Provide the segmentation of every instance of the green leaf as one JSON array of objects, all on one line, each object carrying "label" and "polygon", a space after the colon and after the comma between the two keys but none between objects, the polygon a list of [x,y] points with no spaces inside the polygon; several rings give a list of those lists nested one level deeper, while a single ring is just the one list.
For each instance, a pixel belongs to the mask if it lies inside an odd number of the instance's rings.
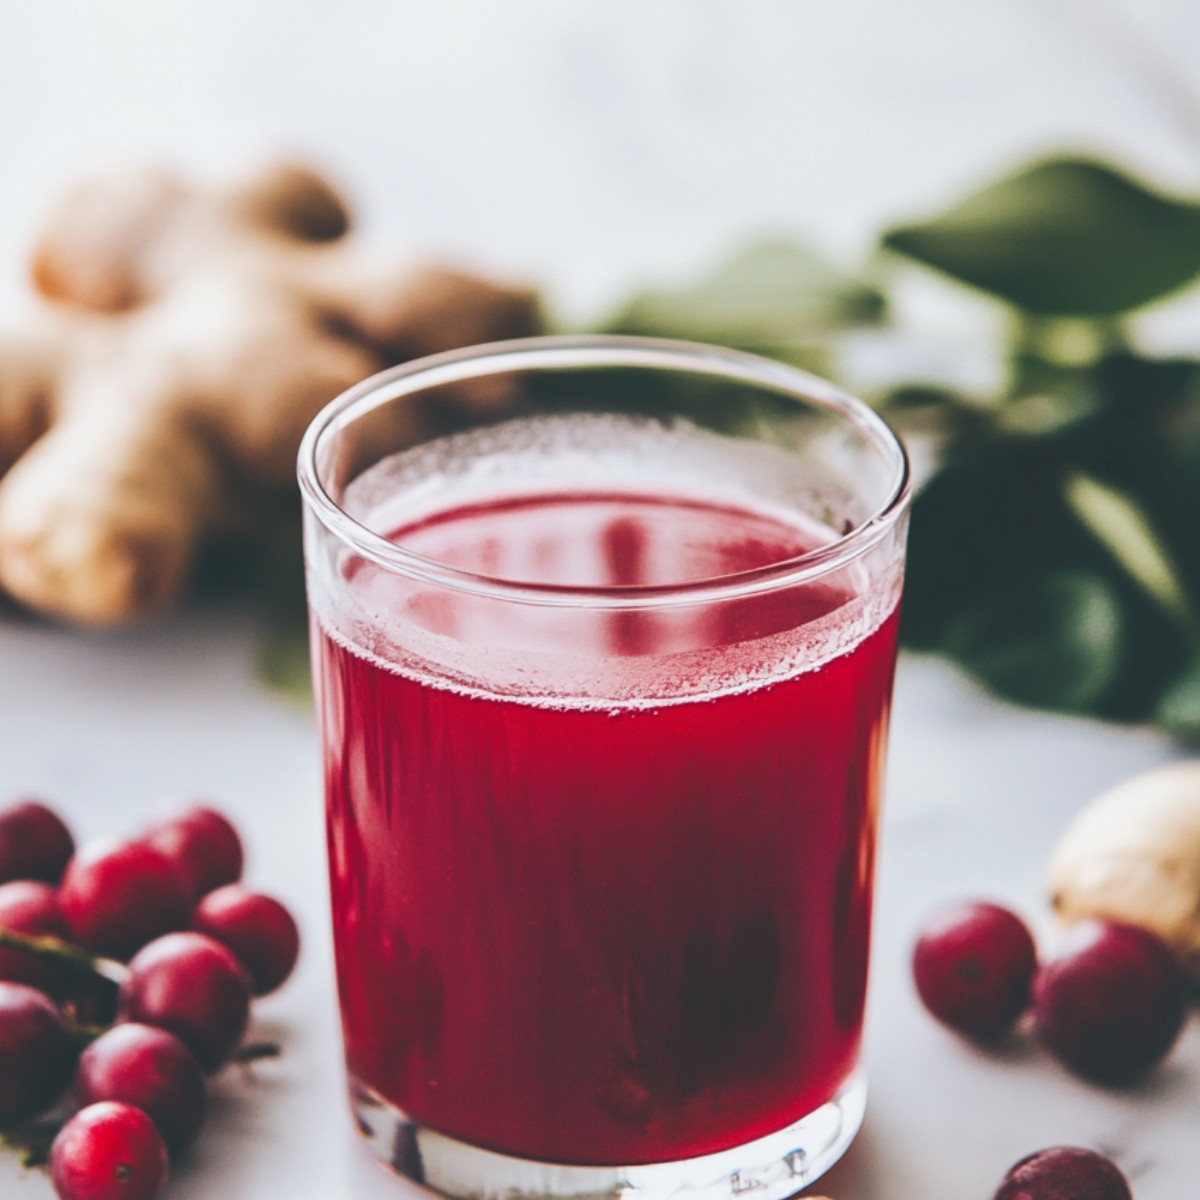
[{"label": "green leaf", "polygon": [[1100,400],[1094,388],[1089,387],[1085,379],[1080,379],[1076,386],[1062,386],[1024,393],[1008,401],[995,413],[994,426],[999,432],[1027,438],[1043,438],[1061,433],[1091,418],[1100,409]]},{"label": "green leaf", "polygon": [[1064,493],[1068,504],[1085,527],[1109,552],[1130,577],[1156,604],[1185,630],[1195,631],[1197,622],[1185,589],[1169,554],[1142,508],[1134,498],[1081,472],[1068,476],[1064,486]]},{"label": "green leaf", "polygon": [[285,620],[279,619],[271,626],[259,652],[257,665],[259,678],[271,691],[302,707],[309,707],[312,702],[312,689],[308,631],[307,624],[293,619]]},{"label": "green leaf", "polygon": [[1015,591],[995,594],[956,618],[947,632],[944,649],[995,693],[1025,705],[1079,712],[1090,711],[1100,700],[1118,672],[1123,644],[1121,607],[1113,592],[1101,577],[1083,571],[1063,572],[1021,583]]},{"label": "green leaf", "polygon": [[1160,697],[1155,714],[1157,722],[1176,736],[1191,740],[1200,740],[1200,659],[1198,659],[1180,676],[1175,679]]},{"label": "green leaf", "polygon": [[878,290],[834,268],[805,247],[785,239],[765,239],[749,245],[713,273],[689,287],[673,290],[650,290],[637,295],[604,325],[607,332],[667,337],[726,345],[810,365],[821,341],[834,329],[880,321],[885,311],[885,300]]},{"label": "green leaf", "polygon": [[1200,205],[1165,197],[1101,161],[1065,157],[1044,160],[988,186],[933,220],[895,227],[884,235],[883,244],[957,279],[998,296],[1031,313],[1069,315],[1113,315],[1134,309],[1181,287],[1200,274]]}]

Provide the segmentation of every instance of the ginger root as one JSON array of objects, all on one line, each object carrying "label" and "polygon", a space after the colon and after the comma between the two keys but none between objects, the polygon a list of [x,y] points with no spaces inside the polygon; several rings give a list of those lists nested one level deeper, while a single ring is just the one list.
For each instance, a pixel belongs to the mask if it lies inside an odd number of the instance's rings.
[{"label": "ginger root", "polygon": [[[98,627],[130,621],[161,610],[180,594],[201,539],[269,491],[291,485],[298,443],[310,419],[334,395],[386,365],[427,353],[534,332],[538,319],[534,295],[434,263],[371,257],[354,248],[347,205],[325,180],[306,168],[282,164],[226,188],[203,188],[158,169],[125,172],[81,182],[50,214],[33,254],[32,275],[42,300],[23,324],[0,331],[0,587],[35,611]],[[447,396],[443,405],[504,406],[512,396],[494,389]],[[413,406],[411,437],[414,441],[437,428],[436,414]]]},{"label": "ginger root", "polygon": [[1093,917],[1117,919],[1148,928],[1172,945],[1191,974],[1200,979],[1200,762],[1182,762],[1133,777],[1114,787],[1083,808],[1068,827],[1055,850],[1049,870],[1050,899],[1059,917],[1068,922]]}]

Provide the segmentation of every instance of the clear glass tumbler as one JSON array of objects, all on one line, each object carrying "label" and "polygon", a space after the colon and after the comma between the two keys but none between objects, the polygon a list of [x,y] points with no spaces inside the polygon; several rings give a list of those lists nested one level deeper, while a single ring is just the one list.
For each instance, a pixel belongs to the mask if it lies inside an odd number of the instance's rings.
[{"label": "clear glass tumbler", "polygon": [[[766,1200],[797,1192],[839,1158],[860,1125],[866,1091],[860,1060],[880,783],[893,674],[909,484],[904,448],[873,410],[823,381],[778,363],[710,347],[622,338],[545,338],[477,347],[405,365],[371,378],[330,404],[310,427],[300,454],[317,707],[323,744],[336,960],[352,1105],[373,1150],[397,1171],[451,1197],[728,1197],[751,1188]],[[460,428],[414,445],[414,429]]]}]

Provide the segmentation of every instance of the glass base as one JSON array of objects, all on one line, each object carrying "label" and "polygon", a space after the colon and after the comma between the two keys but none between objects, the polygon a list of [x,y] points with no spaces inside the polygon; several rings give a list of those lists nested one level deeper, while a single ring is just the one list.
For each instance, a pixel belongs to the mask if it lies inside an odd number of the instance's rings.
[{"label": "glass base", "polygon": [[784,1200],[813,1182],[842,1156],[862,1124],[866,1094],[865,1075],[856,1071],[828,1104],[776,1133],[728,1150],[687,1160],[622,1167],[548,1164],[508,1156],[472,1146],[418,1125],[368,1087],[351,1078],[351,1101],[360,1130],[374,1153],[396,1172],[441,1194],[461,1200],[589,1200],[728,1200],[753,1191],[753,1200]]}]

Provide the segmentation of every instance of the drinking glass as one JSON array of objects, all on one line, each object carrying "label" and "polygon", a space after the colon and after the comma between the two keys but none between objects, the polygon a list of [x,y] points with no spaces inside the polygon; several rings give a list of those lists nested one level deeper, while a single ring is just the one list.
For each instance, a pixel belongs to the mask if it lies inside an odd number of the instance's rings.
[{"label": "drinking glass", "polygon": [[536,338],[447,353],[382,372],[334,400],[311,425],[299,455],[317,707],[322,737],[336,965],[352,1106],[372,1150],[399,1173],[453,1197],[729,1197],[749,1189],[767,1200],[799,1191],[841,1155],[862,1121],[866,1084],[860,1061],[880,784],[894,666],[909,484],[905,450],[876,412],[828,383],[786,365],[712,347],[637,338]]}]

